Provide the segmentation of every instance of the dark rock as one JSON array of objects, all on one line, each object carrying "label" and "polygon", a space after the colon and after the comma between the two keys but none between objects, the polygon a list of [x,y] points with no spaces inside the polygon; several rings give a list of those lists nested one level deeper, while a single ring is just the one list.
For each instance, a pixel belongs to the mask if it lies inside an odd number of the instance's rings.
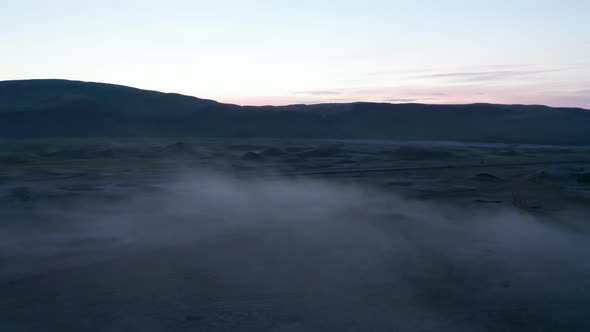
[{"label": "dark rock", "polygon": [[586,173],[582,173],[577,176],[577,181],[580,183],[586,184],[590,184],[590,172],[584,172]]},{"label": "dark rock", "polygon": [[232,163],[230,166],[232,169],[237,170],[250,170],[255,168],[243,165],[237,164]]},{"label": "dark rock", "polygon": [[138,187],[137,186],[139,185],[136,183],[120,183],[116,184],[117,187],[128,188]]},{"label": "dark rock", "polygon": [[532,182],[542,182],[560,184],[572,184],[576,182],[580,182],[581,176],[584,169],[576,167],[570,167],[563,166],[559,167],[553,167],[545,169],[532,177]]},{"label": "dark rock", "polygon": [[480,173],[470,178],[473,180],[483,182],[499,182],[502,180],[501,179],[494,175],[486,173]]},{"label": "dark rock", "polygon": [[413,185],[413,183],[408,181],[390,181],[392,182],[385,183],[384,186],[387,187],[408,187]]},{"label": "dark rock", "polygon": [[115,156],[115,152],[113,150],[109,149],[105,149],[101,150],[93,151],[92,152],[88,154],[87,158],[111,158]]},{"label": "dark rock", "polygon": [[154,159],[159,157],[160,156],[156,153],[152,152],[143,152],[136,155],[140,158],[149,159]]},{"label": "dark rock", "polygon": [[76,185],[65,186],[61,187],[61,189],[69,191],[99,191],[104,190],[101,188],[89,185],[78,184]]},{"label": "dark rock", "polygon": [[65,174],[51,170],[49,170],[38,167],[33,167],[26,170],[26,174],[27,176],[40,177],[46,177],[61,176]]},{"label": "dark rock", "polygon": [[288,163],[301,163],[307,161],[305,160],[307,159],[296,156],[290,156],[280,160],[283,162]]},{"label": "dark rock", "polygon": [[187,315],[186,317],[185,315],[185,320],[190,321],[199,321],[203,319],[203,317],[198,315]]},{"label": "dark rock", "polygon": [[[9,287],[13,287],[17,286],[18,282],[15,280],[10,280],[6,282],[6,285]],[[1,284],[0,286],[1,288]]]},{"label": "dark rock", "polygon": [[479,203],[485,203],[500,204],[504,202],[500,200],[487,200],[481,199],[477,199],[472,202]]},{"label": "dark rock", "polygon": [[11,189],[10,192],[9,197],[11,197],[17,200],[25,202],[25,201],[29,201],[32,199],[32,195],[33,195],[32,191],[29,187],[23,186],[21,187],[16,187]]},{"label": "dark rock", "polygon": [[499,155],[504,156],[520,156],[522,153],[518,151],[514,150],[504,150],[496,153]]},{"label": "dark rock", "polygon": [[306,146],[289,146],[284,148],[284,150],[288,153],[298,153],[311,150],[310,149],[310,147]]},{"label": "dark rock", "polygon": [[30,156],[16,155],[3,155],[5,156],[0,156],[0,163],[13,164],[24,164],[33,160],[34,159]]},{"label": "dark rock", "polygon": [[525,194],[514,192],[512,199],[512,203],[515,207],[531,212],[538,212],[542,210],[546,210],[543,205],[544,205],[540,200],[536,199],[529,194]]},{"label": "dark rock", "polygon": [[454,154],[448,151],[444,150],[423,147],[409,146],[402,146],[390,153],[391,156],[398,159],[419,160],[444,159],[446,159],[454,157]]},{"label": "dark rock", "polygon": [[337,161],[336,163],[339,164],[353,164],[357,163],[357,161],[353,159],[348,159],[348,158],[346,159],[342,159]]},{"label": "dark rock", "polygon": [[254,161],[258,161],[263,160],[263,157],[259,154],[255,152],[250,151],[243,154],[242,157],[243,160]]},{"label": "dark rock", "polygon": [[165,146],[162,150],[162,152],[169,153],[177,153],[192,152],[192,149],[190,145],[184,142],[178,142]]},{"label": "dark rock", "polygon": [[57,151],[46,153],[42,155],[44,157],[58,159],[83,159],[106,158],[111,158],[115,156],[115,152],[111,149],[90,149],[83,148],[79,149],[69,149]]},{"label": "dark rock", "polygon": [[260,146],[259,145],[249,144],[235,144],[227,147],[227,149],[237,151],[252,150],[260,148]]},{"label": "dark rock", "polygon": [[322,148],[319,148],[308,151],[303,152],[299,154],[300,157],[309,158],[327,158],[336,156],[342,153],[341,149],[334,147],[326,147]]},{"label": "dark rock", "polygon": [[279,157],[283,156],[287,154],[288,153],[283,150],[275,147],[271,147],[264,149],[260,154],[264,156],[273,157]]}]

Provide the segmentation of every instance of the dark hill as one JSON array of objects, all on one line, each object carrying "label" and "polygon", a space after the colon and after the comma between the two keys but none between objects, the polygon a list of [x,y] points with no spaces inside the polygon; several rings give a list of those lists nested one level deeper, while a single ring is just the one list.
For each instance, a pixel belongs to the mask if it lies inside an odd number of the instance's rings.
[{"label": "dark hill", "polygon": [[484,142],[553,144],[590,144],[590,110],[571,108],[553,108],[541,106],[477,104],[457,105],[394,104],[368,103],[301,105],[270,107],[238,106],[176,94],[163,93],[107,84],[60,80],[0,81],[0,138],[161,136],[231,137],[320,138],[340,138],[471,141]]},{"label": "dark hill", "polygon": [[109,84],[62,80],[21,80],[19,81],[0,81],[0,112],[29,111],[53,109],[83,103],[100,105],[111,110],[130,112],[138,111],[151,113],[169,110],[177,113],[194,110],[195,107],[200,107],[217,103],[213,101],[177,94],[143,90],[124,86]]}]

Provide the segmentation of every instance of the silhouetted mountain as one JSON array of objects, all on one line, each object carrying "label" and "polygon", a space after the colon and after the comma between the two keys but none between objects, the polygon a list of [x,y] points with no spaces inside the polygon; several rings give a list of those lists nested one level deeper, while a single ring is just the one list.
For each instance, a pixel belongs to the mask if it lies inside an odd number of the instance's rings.
[{"label": "silhouetted mountain", "polygon": [[329,138],[472,141],[483,142],[557,144],[590,144],[590,110],[575,108],[553,108],[541,106],[479,104],[455,105],[364,103],[303,105],[272,107],[237,106],[188,96],[150,91],[115,85],[62,80],[0,81],[0,138],[64,137],[176,136],[219,137]]}]

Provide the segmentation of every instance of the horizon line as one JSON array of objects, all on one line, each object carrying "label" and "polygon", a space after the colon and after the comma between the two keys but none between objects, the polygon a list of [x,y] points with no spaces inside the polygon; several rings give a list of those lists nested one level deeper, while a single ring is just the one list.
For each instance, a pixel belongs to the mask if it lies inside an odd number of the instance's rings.
[{"label": "horizon line", "polygon": [[260,104],[256,105],[224,102],[215,99],[203,98],[188,94],[175,92],[149,89],[122,84],[97,81],[88,81],[76,79],[52,78],[32,78],[28,79],[18,79],[0,80],[0,84],[10,82],[43,81],[57,81],[79,83],[97,84],[114,86],[138,90],[148,92],[152,92],[164,94],[176,95],[208,101],[212,101],[220,104],[231,105],[242,107],[279,107],[302,106],[327,105],[367,104],[409,105],[444,106],[486,105],[513,106],[545,107],[550,108],[577,109],[590,111],[590,108],[575,106],[551,106],[544,104],[504,103],[482,102],[448,103],[399,102],[377,101],[365,101],[361,100],[345,102],[328,102],[306,103],[271,104]]}]

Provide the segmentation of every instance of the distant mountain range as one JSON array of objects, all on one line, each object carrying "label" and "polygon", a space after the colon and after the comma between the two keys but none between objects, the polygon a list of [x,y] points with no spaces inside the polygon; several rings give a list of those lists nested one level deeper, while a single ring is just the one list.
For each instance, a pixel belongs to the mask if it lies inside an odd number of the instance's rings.
[{"label": "distant mountain range", "polygon": [[127,137],[134,136],[157,137],[169,136],[263,138],[324,138],[417,140],[547,144],[590,145],[590,110],[575,108],[553,108],[544,106],[480,104],[452,105],[400,104],[356,102],[358,103],[278,106],[238,106],[183,95],[142,90],[118,85],[62,80],[22,80],[18,81],[0,81],[0,138],[91,137]]}]

